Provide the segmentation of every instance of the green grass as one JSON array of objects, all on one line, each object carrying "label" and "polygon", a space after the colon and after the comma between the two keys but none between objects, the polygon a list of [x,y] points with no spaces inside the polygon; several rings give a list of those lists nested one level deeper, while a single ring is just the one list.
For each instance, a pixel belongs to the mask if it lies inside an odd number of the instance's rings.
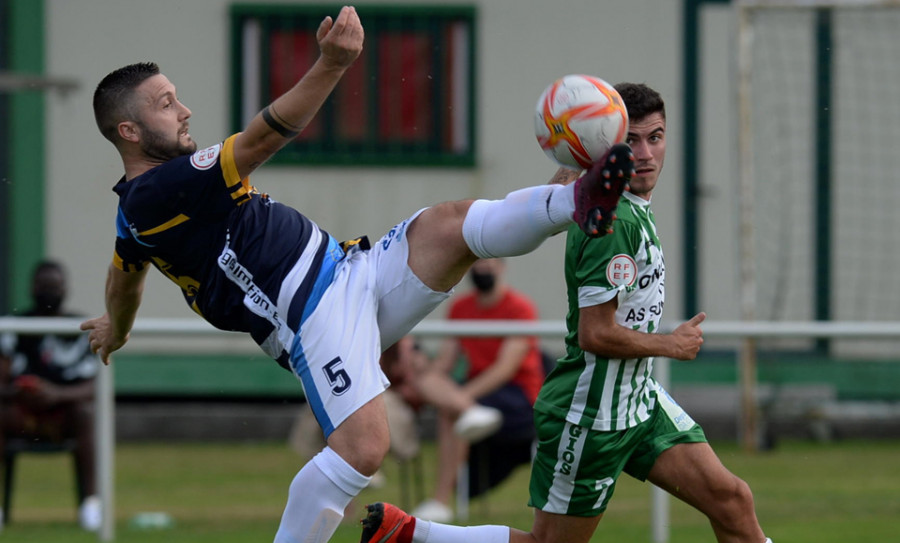
[{"label": "green grass", "polygon": [[[117,542],[205,543],[272,542],[285,500],[288,485],[302,461],[282,443],[229,444],[128,444],[117,447],[116,486]],[[776,451],[749,455],[728,443],[714,444],[725,465],[750,483],[756,498],[758,515],[767,534],[777,543],[855,543],[896,541],[900,527],[900,442],[896,441],[822,443],[782,442]],[[0,540],[35,543],[76,543],[97,541],[96,536],[80,531],[75,520],[73,481],[68,457],[61,455],[25,455],[18,462],[13,510],[14,521],[0,535]],[[650,487],[623,476],[610,507],[592,541],[650,541]],[[508,482],[485,498],[473,501],[470,524],[507,524],[528,529],[532,512],[526,507],[528,470],[521,467]],[[390,459],[383,469],[389,483],[382,489],[367,489],[356,501],[353,518],[347,518],[332,541],[339,543],[358,542],[357,514],[369,500],[401,500],[399,466]],[[673,500],[671,512],[671,543],[715,541],[703,515]],[[163,530],[140,530],[129,524],[135,513],[159,510],[173,516],[174,526]],[[425,488],[431,488],[434,463],[432,447],[426,447],[423,472]]]}]

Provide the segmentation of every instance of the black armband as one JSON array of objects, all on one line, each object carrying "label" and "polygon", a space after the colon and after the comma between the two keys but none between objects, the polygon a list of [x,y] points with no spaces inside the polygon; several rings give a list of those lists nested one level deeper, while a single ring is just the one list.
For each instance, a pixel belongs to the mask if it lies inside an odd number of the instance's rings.
[{"label": "black armband", "polygon": [[271,106],[268,106],[261,111],[263,120],[275,131],[285,138],[292,139],[299,135],[299,130],[296,131],[283,124],[272,115]]}]

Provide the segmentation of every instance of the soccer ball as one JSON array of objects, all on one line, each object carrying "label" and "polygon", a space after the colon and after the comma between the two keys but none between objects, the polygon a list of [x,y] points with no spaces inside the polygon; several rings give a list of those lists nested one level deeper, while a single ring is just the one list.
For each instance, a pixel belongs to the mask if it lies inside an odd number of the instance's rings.
[{"label": "soccer ball", "polygon": [[628,128],[628,115],[623,101],[613,86],[600,78],[584,75],[567,75],[548,86],[538,100],[535,112],[535,131],[538,142],[548,156],[562,166],[579,169],[589,168],[593,162],[601,159],[614,144],[624,142]]}]

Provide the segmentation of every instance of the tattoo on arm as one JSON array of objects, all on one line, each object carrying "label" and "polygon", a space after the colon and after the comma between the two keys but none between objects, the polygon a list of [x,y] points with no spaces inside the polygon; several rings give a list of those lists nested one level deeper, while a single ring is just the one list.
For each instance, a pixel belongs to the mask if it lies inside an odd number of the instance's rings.
[{"label": "tattoo on arm", "polygon": [[277,112],[271,104],[262,110],[262,118],[269,126],[271,128],[285,138],[292,139],[300,133],[300,128],[289,123],[282,118]]},{"label": "tattoo on arm", "polygon": [[579,172],[566,168],[560,168],[550,180],[548,184],[559,184],[564,185],[568,184],[573,181],[579,177]]}]

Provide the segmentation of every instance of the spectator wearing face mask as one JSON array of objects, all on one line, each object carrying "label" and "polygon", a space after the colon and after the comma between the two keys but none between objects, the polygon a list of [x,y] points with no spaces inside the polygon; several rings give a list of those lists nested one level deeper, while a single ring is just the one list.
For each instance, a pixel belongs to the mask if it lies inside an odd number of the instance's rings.
[{"label": "spectator wearing face mask", "polygon": [[[529,461],[534,434],[532,408],[544,378],[538,338],[525,336],[507,337],[466,337],[450,338],[443,343],[434,363],[436,367],[450,373],[462,357],[468,365],[460,388],[482,405],[494,408],[503,413],[503,421],[496,433],[481,440],[465,440],[460,429],[468,423],[463,416],[438,409],[438,479],[433,497],[419,505],[411,514],[419,518],[444,522],[453,520],[453,511],[449,505],[454,494],[458,467],[469,457],[469,497],[478,496],[503,481],[516,466]],[[519,320],[536,320],[538,316],[536,306],[530,298],[508,286],[505,280],[506,265],[504,259],[484,259],[476,262],[470,272],[473,289],[454,300],[448,314],[448,319]]]},{"label": "spectator wearing face mask", "polygon": [[[101,522],[101,503],[96,495],[93,413],[94,382],[99,366],[96,356],[91,353],[87,334],[26,334],[4,333],[0,335],[0,452],[5,449],[6,440],[13,437],[22,437],[35,441],[57,442],[73,438],[77,444],[74,453],[77,485],[79,493],[79,521],[84,529],[94,531],[99,529]],[[62,265],[53,261],[42,261],[33,271],[31,292],[33,307],[20,315],[27,317],[72,317],[77,315],[63,311],[67,288],[66,273]]]}]

